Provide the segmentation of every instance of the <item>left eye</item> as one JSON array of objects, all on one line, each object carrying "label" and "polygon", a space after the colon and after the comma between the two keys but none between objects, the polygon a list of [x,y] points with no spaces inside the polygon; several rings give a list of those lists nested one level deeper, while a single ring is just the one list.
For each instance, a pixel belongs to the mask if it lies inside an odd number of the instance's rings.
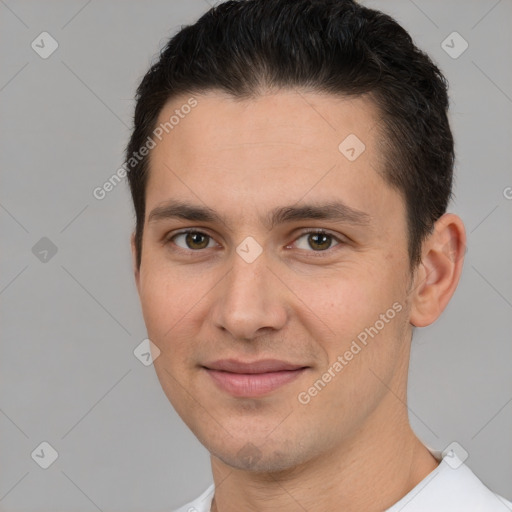
[{"label": "left eye", "polygon": [[[333,242],[335,242],[335,245],[339,245],[340,241],[333,235],[323,231],[310,231],[302,234],[295,242],[296,246],[300,249],[307,250],[312,249],[316,252],[320,252],[325,251],[333,247]],[[301,239],[305,239],[301,246],[299,242]]]}]

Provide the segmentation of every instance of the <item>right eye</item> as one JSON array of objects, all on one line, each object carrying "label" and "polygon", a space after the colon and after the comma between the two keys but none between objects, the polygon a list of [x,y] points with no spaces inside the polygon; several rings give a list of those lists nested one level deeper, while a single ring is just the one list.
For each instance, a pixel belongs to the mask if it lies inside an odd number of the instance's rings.
[{"label": "right eye", "polygon": [[[203,232],[192,230],[188,230],[172,235],[167,239],[167,243],[172,241],[179,249],[197,251],[215,246],[213,238]],[[209,244],[213,242],[213,246]]]}]

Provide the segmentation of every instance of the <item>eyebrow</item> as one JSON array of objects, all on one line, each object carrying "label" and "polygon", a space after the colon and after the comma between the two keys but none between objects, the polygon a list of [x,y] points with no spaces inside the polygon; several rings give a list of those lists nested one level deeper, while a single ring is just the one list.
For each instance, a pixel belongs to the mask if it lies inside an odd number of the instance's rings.
[{"label": "eyebrow", "polygon": [[[362,226],[370,225],[371,216],[366,213],[349,206],[340,201],[333,201],[319,204],[316,203],[278,207],[269,212],[263,220],[270,230],[277,225],[297,221],[317,219],[322,220],[335,221]],[[196,205],[182,201],[171,200],[153,209],[148,216],[148,223],[169,219],[177,218],[189,221],[227,224],[222,216],[214,210],[205,206]]]}]

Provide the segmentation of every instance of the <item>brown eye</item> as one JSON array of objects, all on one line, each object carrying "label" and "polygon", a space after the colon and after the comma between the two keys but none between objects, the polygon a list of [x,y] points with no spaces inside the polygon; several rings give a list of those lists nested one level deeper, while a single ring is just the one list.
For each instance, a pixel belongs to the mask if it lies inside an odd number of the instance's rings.
[{"label": "brown eye", "polygon": [[[177,246],[183,249],[199,250],[207,248],[212,240],[210,236],[200,232],[196,231],[190,231],[186,232],[183,232],[173,236],[171,239]],[[181,245],[177,242],[180,238],[184,238],[185,246]]]},{"label": "brown eye", "polygon": [[321,250],[328,249],[330,246],[333,238],[328,235],[323,234],[319,233],[309,234],[308,241],[310,247],[316,250]]},{"label": "brown eye", "polygon": [[297,248],[304,250],[318,252],[324,252],[336,245],[337,245],[341,242],[333,235],[322,231],[311,231],[303,233],[297,240],[296,243]]}]

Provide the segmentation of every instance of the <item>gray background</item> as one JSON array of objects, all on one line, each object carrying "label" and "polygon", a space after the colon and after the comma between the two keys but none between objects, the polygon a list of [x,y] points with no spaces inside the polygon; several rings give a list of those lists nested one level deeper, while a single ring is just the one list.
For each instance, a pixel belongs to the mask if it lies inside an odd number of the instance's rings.
[{"label": "gray background", "polygon": [[[127,184],[122,182],[101,201],[91,195],[123,164],[123,149],[130,131],[134,90],[156,53],[181,24],[189,24],[210,7],[206,0],[168,1],[0,1],[1,70],[0,75],[0,167],[1,171],[0,218],[2,233],[0,292],[1,301],[0,406],[1,452],[0,511],[167,511],[198,495],[211,481],[208,455],[171,408],[160,387],[152,366],[145,367],[132,352],[146,336],[132,275],[129,242],[133,219]],[[450,210],[462,216],[468,230],[468,250],[461,283],[445,313],[435,325],[416,331],[411,364],[409,409],[413,427],[422,440],[441,451],[455,439],[470,454],[467,463],[490,488],[512,500],[512,314],[512,239],[510,235],[512,205],[511,145],[512,139],[511,0],[443,1],[398,0],[364,2],[396,17],[439,65],[451,83],[452,121],[457,147],[455,199]],[[34,462],[30,454],[45,440],[58,451],[58,459],[46,471]],[[470,46],[457,60],[445,53],[440,43],[453,31],[458,31]],[[42,59],[30,46],[42,31],[48,31],[60,46],[48,59]],[[45,236],[58,248],[42,262],[41,246],[32,247]]]}]

